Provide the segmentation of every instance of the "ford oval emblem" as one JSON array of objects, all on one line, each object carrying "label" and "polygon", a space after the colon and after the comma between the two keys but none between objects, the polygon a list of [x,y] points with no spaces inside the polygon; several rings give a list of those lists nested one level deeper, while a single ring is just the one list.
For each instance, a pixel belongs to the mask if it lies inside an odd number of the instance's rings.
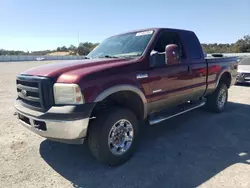
[{"label": "ford oval emblem", "polygon": [[21,90],[22,95],[26,97],[27,95],[27,91],[25,90]]}]

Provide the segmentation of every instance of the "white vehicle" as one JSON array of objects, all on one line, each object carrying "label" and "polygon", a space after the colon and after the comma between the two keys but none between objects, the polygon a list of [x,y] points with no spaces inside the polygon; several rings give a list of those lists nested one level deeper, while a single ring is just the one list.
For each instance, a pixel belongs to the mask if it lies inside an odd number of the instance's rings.
[{"label": "white vehicle", "polygon": [[250,57],[246,57],[242,58],[239,62],[238,67],[237,73],[238,71],[237,78],[237,83],[250,83]]},{"label": "white vehicle", "polygon": [[37,57],[36,59],[37,61],[41,61],[45,59],[46,58],[41,57]]}]

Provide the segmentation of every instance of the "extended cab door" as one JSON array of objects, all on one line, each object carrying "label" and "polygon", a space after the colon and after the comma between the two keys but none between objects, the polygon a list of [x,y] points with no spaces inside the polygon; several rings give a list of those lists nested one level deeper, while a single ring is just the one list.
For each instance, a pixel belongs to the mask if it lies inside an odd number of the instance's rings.
[{"label": "extended cab door", "polygon": [[194,32],[188,31],[184,31],[181,35],[183,42],[184,47],[186,50],[187,58],[187,62],[190,68],[190,73],[192,76],[192,86],[193,95],[192,93],[194,99],[198,99],[198,98],[203,96],[206,90],[207,84],[206,77],[207,79],[207,67],[206,62],[204,58],[204,54],[201,47],[200,43],[197,37]]},{"label": "extended cab door", "polygon": [[[177,32],[165,31],[161,33],[151,54],[156,53],[156,55],[150,55],[150,62],[151,68],[149,72],[149,86],[151,90],[151,94],[147,97],[149,104],[149,112],[157,111],[177,105],[185,102],[192,99],[193,96],[192,91],[193,79],[192,70],[188,62],[181,38]],[[180,62],[178,64],[168,65],[165,62],[165,47],[169,44],[177,44],[180,48],[182,53]]]}]

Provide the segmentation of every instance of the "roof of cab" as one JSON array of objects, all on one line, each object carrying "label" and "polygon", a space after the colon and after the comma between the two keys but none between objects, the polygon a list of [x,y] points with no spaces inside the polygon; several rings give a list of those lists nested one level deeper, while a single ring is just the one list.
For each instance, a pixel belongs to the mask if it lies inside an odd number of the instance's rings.
[{"label": "roof of cab", "polygon": [[147,28],[141,29],[131,30],[126,32],[120,33],[114,35],[112,36],[117,36],[130,33],[139,32],[146,31],[155,30],[153,31],[158,32],[162,30],[168,30],[182,32],[193,32],[193,31],[181,29],[171,28],[165,28],[161,27],[163,28],[157,27],[153,27],[151,28]]}]

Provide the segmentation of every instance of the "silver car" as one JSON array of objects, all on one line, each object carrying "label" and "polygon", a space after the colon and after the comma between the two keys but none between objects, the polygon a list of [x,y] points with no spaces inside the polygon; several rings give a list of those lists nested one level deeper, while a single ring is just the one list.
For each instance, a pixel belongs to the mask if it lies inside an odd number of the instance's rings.
[{"label": "silver car", "polygon": [[250,83],[250,57],[246,57],[242,58],[239,62],[238,67],[237,82],[238,83]]}]

